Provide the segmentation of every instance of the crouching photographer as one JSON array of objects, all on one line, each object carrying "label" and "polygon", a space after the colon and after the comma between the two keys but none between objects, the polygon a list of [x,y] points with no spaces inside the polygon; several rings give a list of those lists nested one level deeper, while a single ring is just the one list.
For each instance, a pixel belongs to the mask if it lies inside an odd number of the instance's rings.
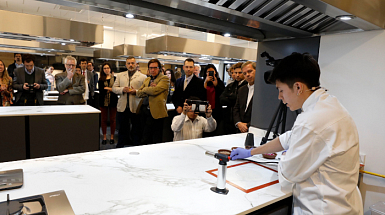
[{"label": "crouching photographer", "polygon": [[[184,104],[183,111],[181,114],[174,117],[172,123],[171,128],[174,132],[174,141],[193,139],[200,138],[202,137],[203,132],[211,132],[215,130],[217,126],[216,120],[212,117],[212,112],[211,105],[209,105],[207,101],[201,101],[196,97],[190,97]],[[204,113],[206,116],[206,118],[199,116],[199,113]]]},{"label": "crouching photographer", "polygon": [[44,104],[43,99],[43,90],[47,89],[48,86],[45,78],[45,74],[43,69],[34,66],[34,56],[29,54],[23,56],[24,66],[14,70],[14,89],[18,90],[15,96],[15,104],[19,106],[31,106],[42,105]]}]

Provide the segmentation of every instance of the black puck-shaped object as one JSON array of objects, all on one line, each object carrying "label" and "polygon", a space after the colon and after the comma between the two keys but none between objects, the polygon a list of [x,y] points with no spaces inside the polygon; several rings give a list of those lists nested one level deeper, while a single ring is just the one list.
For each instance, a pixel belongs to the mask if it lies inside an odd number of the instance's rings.
[{"label": "black puck-shaped object", "polygon": [[14,201],[8,201],[0,203],[0,214],[2,214],[7,215],[5,214],[13,215],[17,215],[22,214],[22,210],[24,206],[23,204],[18,201],[12,200]]}]

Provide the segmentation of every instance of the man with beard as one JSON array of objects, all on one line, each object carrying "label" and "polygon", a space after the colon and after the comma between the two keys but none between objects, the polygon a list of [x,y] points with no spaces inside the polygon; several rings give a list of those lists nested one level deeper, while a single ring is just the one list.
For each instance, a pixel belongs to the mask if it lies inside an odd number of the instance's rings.
[{"label": "man with beard", "polygon": [[130,56],[126,60],[126,65],[127,71],[119,73],[116,78],[115,82],[112,88],[113,92],[120,95],[117,106],[117,122],[119,123],[118,138],[117,148],[125,147],[123,145],[140,145],[141,138],[141,126],[138,106],[142,99],[136,96],[137,89],[139,89],[142,85],[147,76],[136,70],[136,61],[134,57]]}]

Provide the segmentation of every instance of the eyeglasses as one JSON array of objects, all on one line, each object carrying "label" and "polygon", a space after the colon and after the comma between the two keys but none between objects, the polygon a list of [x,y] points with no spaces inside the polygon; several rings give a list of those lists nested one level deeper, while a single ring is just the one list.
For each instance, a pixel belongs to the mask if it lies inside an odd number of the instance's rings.
[{"label": "eyeglasses", "polygon": [[152,69],[158,69],[158,67],[149,67],[150,71]]},{"label": "eyeglasses", "polygon": [[66,66],[72,67],[70,66],[75,67],[75,64],[66,64]]}]

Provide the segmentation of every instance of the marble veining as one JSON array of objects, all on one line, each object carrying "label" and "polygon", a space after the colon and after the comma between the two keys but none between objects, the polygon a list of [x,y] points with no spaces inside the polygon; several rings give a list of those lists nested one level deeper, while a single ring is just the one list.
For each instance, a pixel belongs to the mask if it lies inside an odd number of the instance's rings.
[{"label": "marble veining", "polygon": [[[236,214],[274,202],[291,195],[290,193],[281,192],[279,183],[250,193],[246,193],[228,184],[226,188],[230,190],[229,195],[220,195],[211,191],[209,187],[216,186],[216,178],[206,172],[206,171],[218,168],[218,160],[205,155],[205,150],[216,151],[220,149],[230,149],[235,146],[243,146],[246,134],[235,134],[223,136],[158,144],[84,153],[11,162],[0,163],[0,170],[5,170],[22,168],[24,172],[24,186],[19,189],[0,192],[0,201],[5,199],[8,192],[12,198],[18,198],[60,190],[65,191],[75,213],[81,215],[93,215],[112,214],[116,215],[141,214]],[[230,161],[227,165],[233,165],[243,161]],[[259,143],[260,139],[254,141]],[[278,174],[272,171],[271,174]]]}]

